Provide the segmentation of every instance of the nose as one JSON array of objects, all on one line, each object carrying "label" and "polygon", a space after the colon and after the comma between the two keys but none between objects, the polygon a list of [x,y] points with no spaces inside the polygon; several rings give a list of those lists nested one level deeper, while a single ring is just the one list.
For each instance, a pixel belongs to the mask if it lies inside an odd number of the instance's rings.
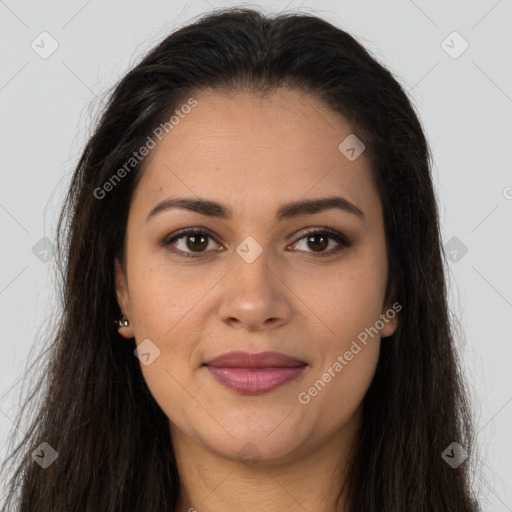
[{"label": "nose", "polygon": [[234,267],[230,272],[220,291],[222,298],[219,308],[219,315],[222,321],[234,328],[255,331],[279,327],[289,322],[292,315],[292,304],[290,298],[293,294],[276,271],[269,262],[264,251],[257,259],[249,263],[240,258],[235,263]]}]

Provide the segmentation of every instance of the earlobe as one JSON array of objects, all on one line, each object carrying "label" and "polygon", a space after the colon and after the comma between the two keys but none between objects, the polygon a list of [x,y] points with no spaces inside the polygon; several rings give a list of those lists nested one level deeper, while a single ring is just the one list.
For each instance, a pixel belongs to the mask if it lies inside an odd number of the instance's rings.
[{"label": "earlobe", "polygon": [[385,324],[381,332],[381,338],[386,338],[394,334],[398,326],[397,318],[391,319],[393,320],[388,319],[387,323],[384,319]]},{"label": "earlobe", "polygon": [[398,313],[402,308],[396,301],[393,305],[384,310],[380,317],[382,322],[384,325],[381,331],[381,338],[386,338],[394,334],[398,327],[399,320]]},{"label": "earlobe", "polygon": [[133,329],[130,323],[131,312],[128,289],[125,274],[120,263],[116,257],[114,262],[115,270],[115,288],[117,300],[122,313],[117,322],[119,334],[125,338],[130,339],[134,337]]},{"label": "earlobe", "polygon": [[120,335],[128,339],[130,339],[134,337],[133,329],[131,328],[129,320],[128,320],[124,314],[122,314],[119,320],[116,321],[116,325],[118,325],[118,331]]}]

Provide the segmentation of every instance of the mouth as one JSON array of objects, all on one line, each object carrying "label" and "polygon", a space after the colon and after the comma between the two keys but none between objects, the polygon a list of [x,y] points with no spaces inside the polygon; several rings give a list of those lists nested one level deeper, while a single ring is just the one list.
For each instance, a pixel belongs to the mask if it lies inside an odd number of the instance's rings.
[{"label": "mouth", "polygon": [[232,390],[244,395],[256,395],[269,392],[296,378],[304,372],[308,365],[304,362],[290,356],[275,352],[264,352],[252,354],[245,352],[238,351],[223,354],[202,364],[217,382]]}]

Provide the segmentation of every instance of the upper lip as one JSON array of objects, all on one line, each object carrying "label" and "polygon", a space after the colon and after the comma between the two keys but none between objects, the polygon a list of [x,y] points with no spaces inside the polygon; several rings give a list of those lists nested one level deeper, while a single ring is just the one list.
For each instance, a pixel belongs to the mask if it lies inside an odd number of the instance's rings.
[{"label": "upper lip", "polygon": [[251,353],[240,351],[233,351],[218,356],[205,362],[204,365],[216,367],[247,368],[289,367],[294,367],[305,366],[306,363],[295,358],[281,353],[269,351],[256,353]]}]

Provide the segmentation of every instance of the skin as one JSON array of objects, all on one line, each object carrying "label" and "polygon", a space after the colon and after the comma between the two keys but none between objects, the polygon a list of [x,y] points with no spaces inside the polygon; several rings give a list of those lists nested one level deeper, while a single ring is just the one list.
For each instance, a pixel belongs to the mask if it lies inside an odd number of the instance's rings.
[{"label": "skin", "polygon": [[[119,305],[131,324],[118,330],[123,337],[136,339],[137,345],[149,338],[161,352],[148,367],[141,362],[142,373],[153,396],[167,416],[181,480],[179,511],[333,511],[347,470],[346,459],[361,422],[361,403],[375,372],[381,339],[390,336],[397,327],[397,316],[388,322],[336,376],[305,405],[296,398],[314,384],[348,349],[359,334],[378,320],[392,305],[383,303],[388,272],[382,208],[365,153],[350,162],[337,147],[353,131],[349,123],[313,96],[283,87],[264,97],[248,92],[219,93],[205,90],[194,96],[198,103],[156,146],[131,201],[127,229],[125,270],[116,259],[116,289]],[[205,360],[232,350],[283,352],[307,363],[307,369],[297,378],[272,391],[258,396],[247,396],[219,385],[202,365]],[[332,196],[342,196],[362,210],[365,218],[334,208],[277,222],[275,212],[284,202]],[[216,201],[232,208],[234,215],[229,221],[174,207],[145,221],[153,206],[170,197],[199,197]],[[345,234],[353,244],[334,255],[320,257],[339,245],[333,238],[323,250],[320,243],[308,244],[307,231],[326,226]],[[181,228],[207,228],[215,235],[198,251],[186,236],[167,248],[158,244]],[[235,249],[250,235],[264,250],[251,264],[241,258]],[[254,453],[253,462],[245,463],[238,451]],[[170,248],[201,256],[195,259],[172,253]]]}]

